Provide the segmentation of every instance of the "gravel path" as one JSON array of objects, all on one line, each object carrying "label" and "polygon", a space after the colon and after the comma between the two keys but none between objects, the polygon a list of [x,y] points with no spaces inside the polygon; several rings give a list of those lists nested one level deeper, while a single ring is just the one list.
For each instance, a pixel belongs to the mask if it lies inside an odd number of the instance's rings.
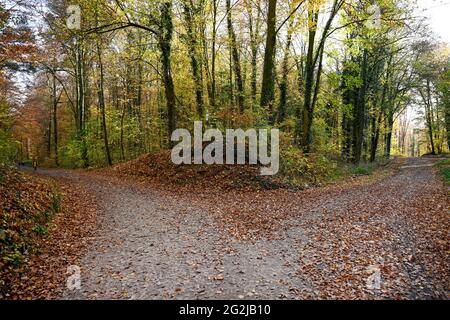
[{"label": "gravel path", "polygon": [[[99,229],[92,242],[91,248],[81,262],[82,277],[81,290],[66,290],[61,299],[236,299],[244,298],[259,299],[338,298],[448,298],[449,279],[448,256],[448,200],[445,189],[432,172],[433,159],[409,159],[394,175],[377,182],[345,189],[328,190],[325,195],[318,190],[314,203],[300,204],[293,214],[281,223],[276,239],[265,238],[252,242],[238,240],[218,230],[218,224],[213,215],[188,201],[157,190],[139,188],[132,185],[75,171],[53,170],[38,170],[42,174],[82,184],[97,196],[103,209],[99,214]],[[446,223],[439,232],[446,242],[444,251],[435,252],[424,234],[423,225],[408,218],[412,211],[419,215],[426,214],[417,209],[424,201],[436,208],[436,216],[441,215]],[[381,286],[370,287],[367,281],[376,272],[381,273]],[[303,197],[300,192],[291,194],[290,202]]]}]

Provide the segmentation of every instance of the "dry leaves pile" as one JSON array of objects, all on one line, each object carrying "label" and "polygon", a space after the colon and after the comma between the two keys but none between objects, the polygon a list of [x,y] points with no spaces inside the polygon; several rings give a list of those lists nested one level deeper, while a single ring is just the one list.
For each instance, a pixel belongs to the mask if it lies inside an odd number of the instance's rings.
[{"label": "dry leaves pile", "polygon": [[[8,171],[0,185],[2,222],[0,229],[7,228],[6,233],[18,232],[18,238],[7,238],[9,244],[16,247],[20,241],[26,241],[26,250],[19,249],[22,259],[15,264],[3,264],[1,278],[4,283],[3,298],[12,299],[36,299],[55,298],[63,291],[67,273],[67,267],[78,262],[87,246],[88,237],[94,230],[96,215],[96,205],[93,196],[86,193],[85,189],[78,185],[74,185],[62,180],[57,183],[59,187],[55,188],[56,183],[36,176],[31,176],[15,171]],[[4,256],[5,242],[0,240],[2,247],[2,256]],[[36,220],[35,215],[42,215],[46,217],[45,221],[41,218]],[[4,224],[8,216],[9,226]],[[56,208],[55,199],[59,200]]]},{"label": "dry leaves pile", "polygon": [[42,179],[33,179],[12,168],[3,165],[0,169],[0,273],[0,297],[4,296],[10,291],[15,279],[23,273],[31,252],[35,249],[35,243],[40,241],[48,233],[52,226],[50,223],[51,219],[59,208],[59,196],[56,190],[56,186]]},{"label": "dry leaves pile", "polygon": [[260,176],[258,165],[198,165],[194,164],[190,165],[177,165],[172,162],[170,158],[171,150],[166,150],[159,152],[150,154],[146,154],[134,160],[116,165],[111,169],[100,170],[99,172],[111,175],[132,177],[134,179],[139,178],[146,181],[151,179],[152,183],[156,183],[170,187],[176,186],[186,190],[210,188],[223,190],[230,189],[272,189],[287,186],[271,176]]}]

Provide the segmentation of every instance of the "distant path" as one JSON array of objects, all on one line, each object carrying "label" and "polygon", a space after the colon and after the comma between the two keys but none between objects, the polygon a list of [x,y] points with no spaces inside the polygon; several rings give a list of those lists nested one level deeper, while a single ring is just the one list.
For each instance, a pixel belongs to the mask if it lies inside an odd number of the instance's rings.
[{"label": "distant path", "polygon": [[[302,192],[291,194],[289,201],[299,203],[292,216],[283,221],[277,240],[259,240],[253,243],[237,240],[217,230],[218,226],[212,215],[204,209],[160,191],[139,188],[105,178],[76,171],[38,169],[38,173],[56,178],[61,178],[80,183],[97,196],[103,209],[99,214],[99,229],[90,250],[82,260],[82,289],[74,292],[66,290],[62,299],[164,299],[168,298],[187,299],[211,299],[267,298],[271,299],[326,298],[448,298],[449,272],[448,240],[449,230],[448,216],[449,202],[442,184],[433,173],[431,165],[435,160],[426,158],[407,159],[394,175],[377,182],[345,189],[318,190],[312,204],[301,204]],[[381,284],[370,285],[369,277],[378,272]]]}]

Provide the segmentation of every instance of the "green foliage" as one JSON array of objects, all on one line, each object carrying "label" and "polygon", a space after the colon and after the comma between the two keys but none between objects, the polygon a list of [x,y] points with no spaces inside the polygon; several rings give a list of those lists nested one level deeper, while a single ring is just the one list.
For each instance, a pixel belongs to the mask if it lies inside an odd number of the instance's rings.
[{"label": "green foliage", "polygon": [[11,121],[10,117],[8,113],[8,104],[0,101],[0,164],[10,163],[14,158],[16,154],[17,150],[17,144],[12,141],[9,131],[10,129]]},{"label": "green foliage", "polygon": [[47,227],[40,225],[36,225],[32,230],[36,233],[40,235],[45,235],[49,232],[48,231]]},{"label": "green foliage", "polygon": [[17,250],[7,254],[2,257],[3,262],[4,262],[15,267],[19,266],[22,263],[23,259],[23,254]]},{"label": "green foliage", "polygon": [[280,152],[280,172],[283,177],[286,181],[294,183],[298,183],[306,178],[308,179],[310,165],[308,160],[302,153],[299,149],[293,146],[283,148]]},{"label": "green foliage", "polygon": [[[60,194],[53,184],[37,178],[26,175],[14,168],[0,165],[0,193],[2,196],[0,199],[0,276],[3,276],[3,272],[10,267],[18,267],[23,261],[25,256],[33,250],[33,246],[37,238],[47,235],[50,229],[52,217],[60,210]],[[2,286],[0,282],[0,291],[2,290]]]},{"label": "green foliage", "polygon": [[306,186],[318,184],[330,180],[336,167],[336,163],[330,160],[326,155],[319,153],[311,154],[307,158],[298,147],[292,143],[292,139],[287,135],[282,135],[280,142],[280,173],[284,182],[290,183],[295,185]]},{"label": "green foliage", "polygon": [[60,211],[61,205],[61,196],[59,192],[57,191],[56,190],[53,194],[53,199],[51,208],[51,212],[49,213],[55,213]]},{"label": "green foliage", "polygon": [[445,182],[448,184],[450,184],[450,166],[445,167],[441,168],[441,173]]},{"label": "green foliage", "polygon": [[450,185],[450,159],[444,159],[446,160],[442,160],[436,163],[436,167],[437,166],[442,177],[445,183]]},{"label": "green foliage", "polygon": [[353,174],[362,175],[368,175],[370,172],[369,168],[364,166],[359,166],[355,167],[353,171],[355,173]]},{"label": "green foliage", "polygon": [[314,124],[312,128],[314,140],[314,145],[316,150],[320,151],[326,149],[330,139],[328,131],[328,126],[323,118],[317,118],[314,120]]},{"label": "green foliage", "polygon": [[83,149],[82,142],[76,137],[71,138],[60,150],[60,158],[61,166],[69,168],[75,168],[82,167],[83,163],[81,155],[82,155],[82,147]]},{"label": "green foliage", "polygon": [[6,137],[1,131],[0,133],[0,163],[9,163],[14,160],[17,150],[17,144],[9,140],[9,137]]},{"label": "green foliage", "polygon": [[[145,142],[158,142],[156,146],[152,144],[146,147],[150,150],[160,149],[160,144],[161,136],[166,132],[162,121],[159,117],[155,117],[140,124],[133,110],[120,110],[108,108],[105,115],[106,116],[108,141],[113,161],[126,160],[136,157],[148,149],[145,148]],[[105,147],[100,115],[93,110],[90,120],[86,124],[85,144],[90,167],[99,167],[107,165],[105,153]],[[84,144],[82,140],[74,133],[71,139],[66,142],[60,149],[60,165],[69,168],[79,168],[84,166],[82,155]],[[122,144],[123,146],[123,155],[122,152]]]}]

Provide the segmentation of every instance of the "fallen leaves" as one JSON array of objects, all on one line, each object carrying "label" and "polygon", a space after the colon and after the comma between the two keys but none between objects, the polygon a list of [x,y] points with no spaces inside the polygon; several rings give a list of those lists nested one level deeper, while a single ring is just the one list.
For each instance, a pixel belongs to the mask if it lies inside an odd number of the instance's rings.
[{"label": "fallen leaves", "polygon": [[[151,169],[153,175],[140,179],[133,178],[134,163],[115,168],[113,176],[121,176],[125,171],[131,181],[141,180],[143,186],[149,186],[167,192],[168,196],[180,199],[180,203],[189,203],[193,206],[207,210],[215,219],[220,230],[240,241],[257,241],[262,238],[272,241],[285,236],[287,231],[297,227],[304,233],[301,251],[299,255],[296,277],[308,285],[290,291],[301,298],[342,299],[367,298],[371,299],[448,298],[448,281],[450,273],[448,262],[450,222],[448,218],[449,200],[447,192],[440,181],[433,176],[429,167],[416,167],[403,171],[398,171],[399,166],[409,160],[402,160],[393,163],[391,170],[397,170],[393,176],[387,176],[385,170],[381,176],[363,177],[329,186],[299,191],[284,189],[269,190],[238,183],[236,187],[227,187],[237,181],[222,176],[218,179],[212,179],[213,185],[194,175],[180,182],[180,171],[164,182],[160,183],[156,173]],[[380,283],[367,287],[368,278],[380,274]],[[139,175],[148,170],[141,160],[138,164]],[[186,183],[186,181],[202,181],[198,184]],[[164,161],[160,163],[159,170],[163,170]],[[152,158],[141,158],[148,162]]]},{"label": "fallen leaves", "polygon": [[78,263],[88,245],[88,239],[94,230],[97,209],[94,197],[86,192],[86,188],[63,180],[54,181],[35,176],[27,175],[17,172],[20,185],[13,185],[9,183],[0,190],[3,218],[12,213],[11,207],[4,210],[8,203],[8,192],[21,190],[22,198],[26,204],[25,209],[28,215],[34,215],[53,204],[54,188],[58,184],[59,209],[57,214],[52,218],[49,232],[44,236],[35,238],[25,259],[19,268],[8,268],[2,278],[7,280],[7,289],[4,293],[7,299],[47,299],[57,297],[64,289],[67,267]]},{"label": "fallen leaves", "polygon": [[[193,209],[212,216],[223,245],[220,255],[230,255],[238,261],[240,253],[236,246],[243,248],[250,242],[267,243],[254,256],[250,263],[263,268],[264,262],[276,256],[284,259],[286,254],[293,259],[280,262],[287,268],[284,274],[277,269],[271,270],[264,281],[276,281],[277,298],[353,299],[358,298],[379,299],[448,298],[448,281],[450,272],[448,267],[449,237],[450,228],[448,216],[449,200],[447,192],[440,181],[431,174],[431,167],[423,168],[412,168],[381,179],[353,179],[350,184],[339,184],[300,191],[288,189],[267,190],[258,188],[215,188],[206,183],[194,186],[187,184],[160,183],[158,178],[133,178],[123,179],[123,175],[100,172],[80,173],[98,182],[113,185],[129,186],[133,192],[151,192],[160,199],[170,199],[170,203],[161,203],[157,209],[161,211],[172,211],[179,215],[178,224],[192,218]],[[82,251],[83,246],[75,250],[69,249],[62,259],[59,253],[46,249],[33,264],[35,269],[27,278],[32,280],[35,274],[51,280],[49,286],[35,279],[31,284],[25,277],[22,282],[29,285],[28,293],[33,292],[35,297],[51,297],[63,281],[63,266],[78,259],[72,251]],[[231,275],[220,263],[208,280],[226,293],[226,284],[232,279],[243,274],[246,278],[255,276],[248,268]],[[68,202],[68,208],[93,207],[82,202],[90,196],[82,185],[67,184],[67,189],[62,187],[66,197],[73,195],[73,203]],[[190,245],[177,253],[169,246],[160,250],[181,260],[194,255],[199,249]],[[57,240],[52,245],[61,250],[58,246],[75,246],[70,234],[66,238]],[[186,294],[181,283],[177,283],[166,296]],[[200,272],[201,265],[193,259],[188,264],[194,273]],[[207,236],[199,230],[191,234],[184,234],[189,242],[191,238]],[[56,216],[55,222],[56,228],[54,234],[73,227],[60,227]],[[48,260],[55,260],[50,268],[62,271],[54,272],[46,271]],[[85,219],[81,212],[71,223]],[[74,228],[81,239],[86,239],[86,235]],[[178,227],[177,236],[184,231]],[[174,205],[188,205],[177,209]],[[58,181],[63,187],[65,181]],[[28,294],[20,292],[21,297]],[[283,245],[278,245],[281,238]]]},{"label": "fallen leaves", "polygon": [[33,178],[25,175],[13,168],[1,166],[0,195],[0,273],[1,277],[0,284],[0,297],[7,296],[15,279],[23,277],[24,267],[29,262],[29,257],[31,252],[35,251],[35,243],[41,241],[52,227],[50,222],[55,213],[59,210],[60,201],[58,192],[55,185],[43,179]]}]

